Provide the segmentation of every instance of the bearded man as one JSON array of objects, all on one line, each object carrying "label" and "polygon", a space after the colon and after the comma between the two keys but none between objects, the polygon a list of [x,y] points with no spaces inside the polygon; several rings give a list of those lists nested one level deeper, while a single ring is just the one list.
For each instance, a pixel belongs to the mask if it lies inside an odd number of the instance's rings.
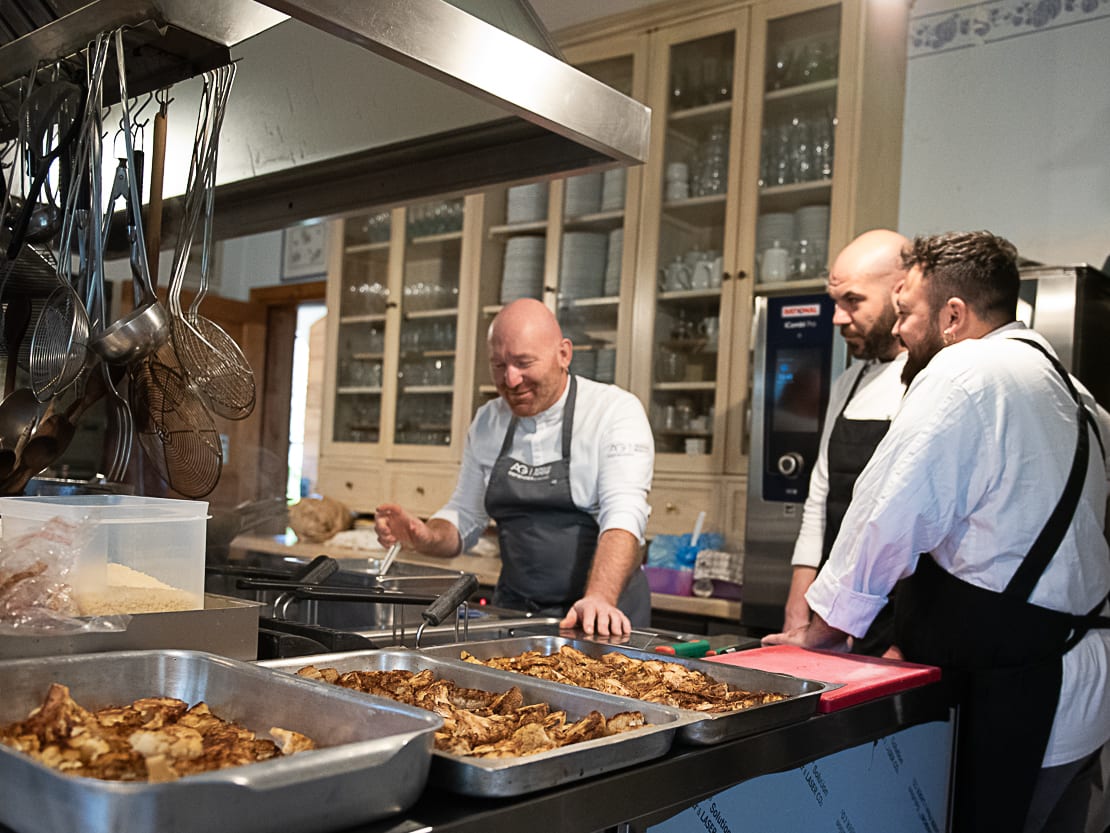
[{"label": "bearded man", "polygon": [[964,232],[916,239],[903,256],[909,274],[895,297],[895,332],[908,349],[904,403],[860,478],[827,564],[805,595],[815,614],[808,625],[764,639],[765,644],[797,644],[813,648],[842,649],[848,635],[863,635],[896,582],[903,579],[896,608],[896,639],[907,660],[938,665],[959,690],[959,707],[953,831],[1082,831],[1101,746],[1110,738],[1110,620],[1106,601],[1110,586],[1110,555],[1104,535],[1108,467],[1102,442],[1110,436],[1110,418],[1082,385],[1065,371],[1045,339],[1015,319],[1020,282],[1014,246],[988,232]]}]

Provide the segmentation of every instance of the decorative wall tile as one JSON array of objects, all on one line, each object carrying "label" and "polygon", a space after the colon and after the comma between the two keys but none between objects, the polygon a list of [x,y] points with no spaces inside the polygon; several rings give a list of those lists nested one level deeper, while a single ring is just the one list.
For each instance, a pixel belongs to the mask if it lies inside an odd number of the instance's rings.
[{"label": "decorative wall tile", "polygon": [[948,10],[918,15],[910,20],[908,54],[910,59],[960,49],[978,46],[1104,18],[1110,16],[1110,0],[989,0]]}]

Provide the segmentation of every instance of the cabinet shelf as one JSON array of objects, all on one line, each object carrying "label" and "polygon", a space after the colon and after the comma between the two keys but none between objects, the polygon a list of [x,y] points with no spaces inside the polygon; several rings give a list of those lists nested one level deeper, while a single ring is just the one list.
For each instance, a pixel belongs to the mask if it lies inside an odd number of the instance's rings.
[{"label": "cabinet shelf", "polygon": [[590,298],[563,298],[558,301],[559,309],[584,308],[613,306],[619,304],[620,299],[619,296],[602,296]]},{"label": "cabinet shelf", "polygon": [[693,382],[682,381],[678,382],[657,382],[653,383],[653,389],[659,391],[715,391],[717,386],[716,381],[709,381]]},{"label": "cabinet shelf", "polygon": [[758,295],[770,295],[793,294],[812,291],[824,291],[827,284],[823,278],[802,280],[790,280],[778,282],[758,283],[753,286],[753,292]]},{"label": "cabinet shelf", "polygon": [[462,229],[458,230],[427,235],[414,236],[408,237],[408,244],[411,246],[435,246],[450,242],[461,241],[463,234]]},{"label": "cabinet shelf", "polygon": [[796,85],[768,91],[765,95],[765,101],[770,102],[788,100],[792,101],[809,97],[819,96],[823,97],[830,92],[835,92],[838,85],[838,79],[834,78],[805,84]]},{"label": "cabinet shelf", "polygon": [[669,116],[669,121],[687,123],[697,121],[719,121],[722,115],[727,117],[733,107],[730,99],[703,105],[697,106],[671,112]]},{"label": "cabinet shelf", "polygon": [[406,320],[454,317],[458,315],[458,307],[452,307],[450,308],[443,308],[423,310],[406,310],[403,315]]},{"label": "cabinet shelf", "polygon": [[547,232],[548,222],[545,218],[544,220],[515,223],[510,223],[492,226],[489,229],[489,236],[493,238],[502,236],[521,235],[527,234],[532,235],[541,235]]},{"label": "cabinet shelf", "polygon": [[657,298],[658,301],[680,302],[693,300],[712,299],[720,298],[721,292],[721,288],[711,288],[707,289],[662,291],[658,293]]},{"label": "cabinet shelf", "polygon": [[452,394],[454,391],[454,385],[416,385],[414,386],[400,386],[400,394],[432,395],[435,394]]},{"label": "cabinet shelf", "polygon": [[380,314],[369,314],[341,315],[339,318],[339,324],[379,323],[386,321],[386,315],[382,313]]},{"label": "cabinet shelf", "polygon": [[337,395],[381,395],[382,391],[382,386],[338,386],[336,390]]},{"label": "cabinet shelf", "polygon": [[343,250],[345,254],[358,254],[379,251],[388,252],[390,241],[386,240],[384,241],[364,243],[345,245]]},{"label": "cabinet shelf", "polygon": [[456,356],[456,351],[451,349],[432,349],[422,350],[402,349],[401,356],[405,358],[449,358]]},{"label": "cabinet shelf", "polygon": [[806,205],[829,204],[833,182],[829,179],[822,179],[777,186],[764,187],[760,191],[759,212],[791,212]]},{"label": "cabinet shelf", "polygon": [[714,194],[678,200],[665,201],[663,205],[663,220],[695,232],[701,228],[723,225],[728,194]]},{"label": "cabinet shelf", "polygon": [[618,208],[617,210],[605,211],[568,217],[564,221],[564,229],[569,230],[590,230],[594,229],[611,230],[622,227],[624,219],[624,211]]},{"label": "cabinet shelf", "polygon": [[384,354],[380,352],[354,352],[349,355],[349,359],[360,361],[380,361],[384,359]]}]

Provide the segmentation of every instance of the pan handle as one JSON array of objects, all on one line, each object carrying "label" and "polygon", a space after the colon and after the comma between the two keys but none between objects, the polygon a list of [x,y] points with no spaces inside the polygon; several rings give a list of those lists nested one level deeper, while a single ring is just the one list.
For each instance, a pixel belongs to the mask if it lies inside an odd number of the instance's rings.
[{"label": "pan handle", "polygon": [[437,626],[463,602],[478,589],[479,584],[477,579],[473,574],[464,573],[422,613],[422,618],[430,625]]},{"label": "pan handle", "polygon": [[299,568],[293,573],[292,580],[304,584],[313,584],[322,582],[339,571],[340,565],[337,560],[326,555],[318,555],[307,564]]}]

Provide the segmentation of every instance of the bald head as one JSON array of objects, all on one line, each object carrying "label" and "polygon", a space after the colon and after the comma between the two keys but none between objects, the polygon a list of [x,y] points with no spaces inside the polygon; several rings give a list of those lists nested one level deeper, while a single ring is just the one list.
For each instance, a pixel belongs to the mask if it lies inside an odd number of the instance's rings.
[{"label": "bald head", "polygon": [[904,247],[908,246],[910,241],[899,233],[882,228],[863,233],[846,246],[839,254],[834,262],[829,279],[830,286],[852,279],[888,282],[892,291],[895,281],[904,278],[905,272],[902,266],[901,254]]},{"label": "bald head", "polygon": [[491,375],[498,392],[517,416],[534,416],[551,407],[560,397],[565,389],[573,348],[570,341],[564,338],[554,314],[542,303],[533,299],[520,299],[505,306],[494,319],[489,328],[488,341]]},{"label": "bald head", "polygon": [[846,246],[837,256],[830,271],[828,291],[836,306],[833,323],[839,327],[851,353],[855,358],[890,360],[903,348],[891,331],[896,320],[891,293],[906,278],[901,256],[903,248],[909,244],[908,239],[894,231],[879,229],[863,233]]}]

